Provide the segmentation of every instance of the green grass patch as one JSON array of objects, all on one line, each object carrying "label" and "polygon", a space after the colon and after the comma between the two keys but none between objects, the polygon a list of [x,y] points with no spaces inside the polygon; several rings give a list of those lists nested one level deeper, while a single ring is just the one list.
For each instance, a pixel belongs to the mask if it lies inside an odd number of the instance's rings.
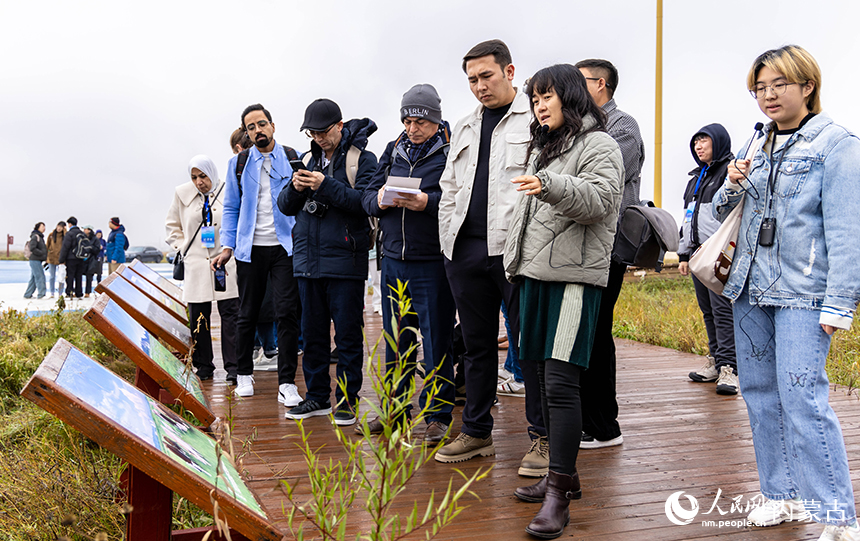
[{"label": "green grass patch", "polygon": [[[0,462],[0,540],[53,539],[65,536],[71,539],[94,539],[99,532],[107,533],[109,539],[124,539],[125,517],[122,513],[125,498],[119,480],[125,466],[120,460],[75,430],[20,396],[20,391],[59,338],[65,338],[84,352],[129,381],[133,381],[135,365],[83,319],[81,312],[69,313],[59,310],[37,317],[27,317],[21,312],[10,310],[0,313],[0,453],[4,457]],[[212,525],[212,519],[198,508],[175,496],[174,522],[176,529]]]},{"label": "green grass patch", "polygon": [[[641,280],[625,282],[615,308],[613,332],[616,337],[628,339],[700,355],[708,355],[708,339],[702,316],[697,303],[693,284],[691,278],[675,277],[647,276]],[[860,366],[857,361],[860,350],[860,326],[855,324],[850,331],[839,331],[834,335],[827,363],[827,370],[831,383],[838,383],[852,388],[860,386]]]}]

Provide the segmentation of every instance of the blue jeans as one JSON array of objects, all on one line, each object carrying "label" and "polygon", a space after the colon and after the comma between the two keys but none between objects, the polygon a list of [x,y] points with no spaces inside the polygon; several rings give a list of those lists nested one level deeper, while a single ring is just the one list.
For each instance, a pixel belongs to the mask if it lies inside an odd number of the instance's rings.
[{"label": "blue jeans", "polygon": [[516,382],[521,383],[524,381],[523,375],[520,366],[517,352],[517,348],[509,346],[515,341],[512,338],[512,332],[508,317],[507,309],[503,300],[501,304],[501,310],[503,314],[505,327],[509,345],[506,358],[504,365],[505,370],[513,374]]},{"label": "blue jeans", "polygon": [[24,298],[30,298],[37,289],[39,298],[46,296],[46,284],[44,270],[42,266],[42,261],[34,260],[29,260],[29,264],[31,273],[27,288],[24,294]]},{"label": "blue jeans", "polygon": [[[419,329],[422,336],[425,374],[429,374],[435,369],[438,392],[429,408],[426,421],[451,425],[452,413],[455,396],[453,358],[453,332],[455,321],[455,306],[442,261],[401,261],[386,257],[382,259],[381,279],[383,323],[386,333],[392,334],[392,308],[396,309],[396,301],[389,298],[395,294],[389,286],[396,286],[398,280],[407,283],[407,295],[411,300],[414,313],[403,317],[400,322],[400,328],[410,327]],[[398,346],[402,355],[411,344],[418,342],[415,334],[407,331],[401,334]],[[415,360],[418,352],[413,351],[408,360],[408,368],[404,372],[404,384],[398,391],[403,394],[406,384],[415,372]],[[393,350],[390,345],[386,345],[386,371],[392,370],[399,360],[398,353]],[[425,408],[429,385],[425,385],[420,392],[419,403],[421,408]]]},{"label": "blue jeans", "polygon": [[64,283],[62,275],[57,283],[57,268],[63,269],[60,265],[52,264],[48,263],[48,277],[50,292],[52,296],[59,292],[59,295],[63,295],[64,291]]},{"label": "blue jeans", "polygon": [[855,519],[855,505],[845,446],[840,424],[828,401],[829,384],[825,369],[825,363],[831,339],[819,326],[819,311],[751,305],[746,287],[734,305],[735,339],[740,387],[748,409],[762,493],[765,497],[776,500],[801,498],[817,522],[839,525],[851,524]]}]

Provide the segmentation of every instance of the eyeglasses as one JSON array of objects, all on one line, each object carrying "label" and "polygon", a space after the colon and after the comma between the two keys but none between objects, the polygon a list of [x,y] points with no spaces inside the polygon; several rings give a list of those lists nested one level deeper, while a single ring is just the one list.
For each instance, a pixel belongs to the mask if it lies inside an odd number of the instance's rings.
[{"label": "eyeglasses", "polygon": [[597,81],[598,81],[602,78],[585,77],[586,80]]},{"label": "eyeglasses", "polygon": [[253,123],[248,124],[245,128],[247,132],[252,133],[258,129],[263,130],[268,124],[269,126],[269,121],[265,120],[260,120],[259,122]]},{"label": "eyeglasses", "polygon": [[769,89],[773,92],[774,96],[780,96],[784,95],[787,89],[787,86],[798,84],[807,84],[805,83],[799,83],[793,82],[789,83],[783,82],[779,82],[769,85],[756,85],[753,89],[749,90],[750,94],[756,99],[760,100],[765,98],[767,94],[767,90]]},{"label": "eyeglasses", "polygon": [[308,138],[312,139],[316,137],[322,137],[329,133],[335,126],[337,124],[333,124],[323,131],[305,130],[305,134]]}]

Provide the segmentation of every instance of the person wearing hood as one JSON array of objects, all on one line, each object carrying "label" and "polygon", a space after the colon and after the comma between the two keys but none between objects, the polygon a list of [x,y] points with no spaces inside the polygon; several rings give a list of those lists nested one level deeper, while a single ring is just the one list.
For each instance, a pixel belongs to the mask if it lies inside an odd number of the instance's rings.
[{"label": "person wearing hood", "polygon": [[222,219],[224,195],[224,184],[219,178],[217,168],[210,158],[204,155],[197,155],[192,158],[188,166],[190,181],[176,187],[173,200],[168,212],[165,226],[167,243],[183,255],[185,274],[183,286],[183,301],[188,304],[194,345],[192,363],[200,380],[212,379],[214,371],[210,318],[212,301],[216,301],[221,319],[221,351],[227,378],[235,381],[237,373],[236,339],[239,299],[236,277],[236,263],[232,258],[226,264],[226,290],[216,292],[214,274],[210,269],[210,260],[221,253],[219,229]]},{"label": "person wearing hood", "polygon": [[376,131],[376,124],[370,119],[354,119],[344,123],[339,105],[328,99],[317,99],[307,107],[302,128],[311,140],[311,150],[303,156],[304,168],[297,171],[278,197],[278,209],[287,216],[295,216],[294,241],[294,273],[298,281],[302,310],[301,322],[304,351],[302,366],[307,388],[305,400],[286,412],[286,419],[299,419],[331,413],[330,342],[330,321],[334,321],[336,346],[338,351],[337,381],[346,381],[346,397],[338,384],[336,389],[335,422],[341,426],[355,423],[358,403],[358,393],[362,386],[364,282],[368,274],[368,256],[371,230],[360,196],[376,170],[378,158],[366,148],[368,137]]},{"label": "person wearing hood", "polygon": [[95,236],[98,242],[97,248],[98,252],[96,256],[97,262],[96,261],[95,283],[97,284],[102,281],[103,268],[106,252],[106,239],[104,238],[102,230],[98,229],[95,232]]},{"label": "person wearing hood", "polygon": [[[400,282],[406,283],[406,294],[411,300],[413,312],[401,320],[400,328],[420,329],[424,354],[424,374],[433,374],[433,381],[424,382],[420,397],[421,410],[429,406],[425,418],[427,425],[423,439],[432,445],[445,438],[452,420],[452,411],[455,397],[453,357],[453,332],[455,321],[455,305],[446,274],[439,239],[438,206],[442,195],[439,181],[445,168],[450,142],[450,127],[442,118],[440,96],[431,84],[418,84],[409,89],[402,97],[400,115],[405,129],[397,139],[388,144],[372,179],[364,192],[362,203],[368,214],[378,217],[382,236],[382,267],[380,287],[387,293]],[[414,177],[420,179],[420,194],[397,193],[391,202],[384,202],[388,177]],[[386,373],[392,374],[399,360],[419,338],[407,330],[399,339],[399,351],[386,346]],[[401,394],[415,375],[417,351],[411,351],[402,370]],[[393,303],[388,300],[385,292],[382,310],[384,330],[392,336]],[[377,418],[370,422],[370,433],[382,433],[383,427]],[[428,391],[434,383],[438,390],[430,405],[426,403]],[[395,412],[402,421],[404,414]]]},{"label": "person wearing hood", "polygon": [[77,256],[76,252],[79,242],[79,237],[85,236],[84,232],[77,226],[78,222],[75,216],[71,216],[66,221],[70,227],[63,239],[58,259],[59,263],[66,266],[66,294],[68,298],[83,298],[82,279],[85,266],[85,261]]},{"label": "person wearing hood", "polygon": [[106,258],[109,263],[109,275],[117,270],[121,264],[126,262],[125,250],[129,248],[129,242],[125,233],[125,227],[121,225],[119,217],[112,217],[109,222],[109,226],[111,230],[106,243]]},{"label": "person wearing hood", "polygon": [[91,225],[84,225],[82,229],[89,245],[88,254],[85,260],[83,275],[85,280],[84,297],[88,298],[93,292],[95,284],[94,280],[94,276],[99,273],[98,266],[99,261],[98,257],[101,250],[101,244],[95,233],[95,228]]},{"label": "person wearing hood", "polygon": [[726,129],[721,124],[715,123],[703,127],[691,137],[690,148],[698,167],[690,172],[691,177],[684,192],[684,215],[678,252],[680,274],[692,276],[699,306],[703,316],[708,336],[709,354],[703,367],[689,374],[690,379],[697,382],[716,382],[717,394],[734,395],[738,390],[737,367],[735,349],[733,314],[731,301],[705,287],[689,270],[689,259],[699,246],[718,230],[720,223],[712,212],[712,199],[725,180],[729,163],[732,158],[731,139]]}]

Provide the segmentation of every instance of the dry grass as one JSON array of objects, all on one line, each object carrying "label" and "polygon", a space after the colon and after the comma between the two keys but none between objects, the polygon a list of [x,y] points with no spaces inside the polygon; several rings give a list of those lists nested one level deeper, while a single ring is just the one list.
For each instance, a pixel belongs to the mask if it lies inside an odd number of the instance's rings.
[{"label": "dry grass", "polygon": [[[121,511],[124,497],[118,482],[124,467],[121,461],[78,432],[19,396],[20,390],[59,338],[64,337],[86,353],[126,379],[132,380],[135,366],[77,313],[55,312],[47,315],[29,318],[18,311],[0,312],[0,452],[3,458],[0,462],[0,540],[53,539],[66,536],[70,539],[92,539],[102,531],[111,539],[123,539],[125,519]],[[212,524],[211,519],[197,508],[176,498],[175,524],[178,529]]]},{"label": "dry grass", "polygon": [[[692,279],[679,277],[675,278],[650,275],[639,281],[625,282],[616,305],[613,330],[615,336],[701,355],[708,354],[708,340],[702,316],[697,304]],[[851,330],[837,332],[833,340],[828,360],[827,370],[831,383],[838,383],[852,388],[860,386],[860,365],[858,361],[860,350],[860,325],[855,324]]]}]

